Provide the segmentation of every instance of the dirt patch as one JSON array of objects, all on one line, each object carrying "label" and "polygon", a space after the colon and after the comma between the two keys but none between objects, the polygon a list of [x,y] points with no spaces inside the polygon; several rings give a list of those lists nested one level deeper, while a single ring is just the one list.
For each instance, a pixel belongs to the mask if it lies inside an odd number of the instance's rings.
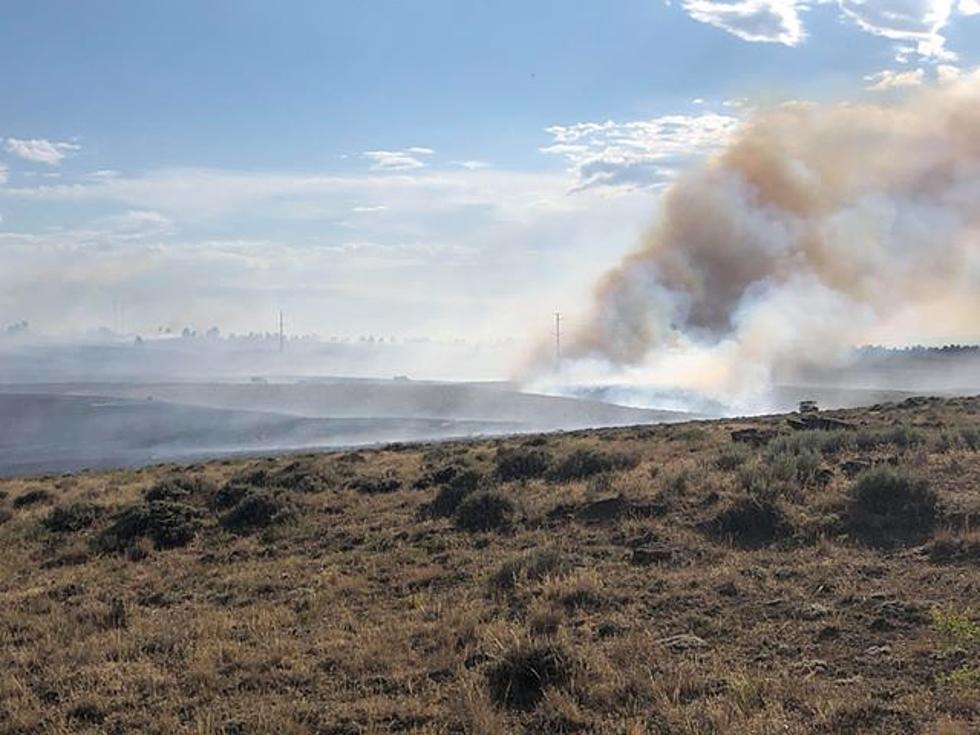
[{"label": "dirt patch", "polygon": [[957,563],[980,562],[980,532],[974,531],[955,534],[942,534],[926,547],[931,561],[938,563]]}]

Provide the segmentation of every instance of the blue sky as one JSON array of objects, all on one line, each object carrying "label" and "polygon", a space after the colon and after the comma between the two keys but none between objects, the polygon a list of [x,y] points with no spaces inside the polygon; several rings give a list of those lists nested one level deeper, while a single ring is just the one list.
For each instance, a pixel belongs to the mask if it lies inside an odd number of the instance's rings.
[{"label": "blue sky", "polygon": [[597,275],[628,250],[655,217],[658,194],[677,172],[721,145],[752,107],[789,99],[879,99],[973,70],[980,61],[980,8],[975,0],[849,0],[803,3],[792,0],[550,1],[376,0],[372,2],[138,1],[59,2],[39,0],[5,7],[0,32],[0,324],[25,318],[44,331],[81,329],[112,322],[119,303],[127,304],[128,329],[149,333],[159,326],[221,326],[226,331],[260,330],[279,307],[287,310],[297,330],[329,334],[392,333],[493,338],[513,334],[559,307],[574,310]]}]

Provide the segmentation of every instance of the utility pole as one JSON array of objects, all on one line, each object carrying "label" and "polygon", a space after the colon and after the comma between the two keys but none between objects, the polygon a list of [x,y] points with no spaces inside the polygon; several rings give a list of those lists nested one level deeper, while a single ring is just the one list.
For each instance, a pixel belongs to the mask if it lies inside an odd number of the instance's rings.
[{"label": "utility pole", "polygon": [[561,316],[560,312],[555,312],[554,316],[555,318],[555,367],[556,371],[560,370],[561,362]]},{"label": "utility pole", "polygon": [[284,322],[283,313],[281,309],[279,312],[279,351],[281,355],[284,351]]}]

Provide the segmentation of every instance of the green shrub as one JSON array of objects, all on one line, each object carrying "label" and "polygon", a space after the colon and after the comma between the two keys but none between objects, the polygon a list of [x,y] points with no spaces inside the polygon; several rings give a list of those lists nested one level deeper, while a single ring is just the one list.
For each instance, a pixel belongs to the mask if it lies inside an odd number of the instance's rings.
[{"label": "green shrub", "polygon": [[902,424],[894,427],[886,432],[887,443],[891,444],[900,449],[909,449],[921,446],[925,444],[926,438],[924,434],[921,430]]},{"label": "green shrub", "polygon": [[716,459],[714,464],[717,469],[724,471],[734,471],[746,463],[753,454],[751,450],[743,444],[733,444],[722,451]]},{"label": "green shrub", "polygon": [[53,508],[41,522],[44,527],[52,532],[61,533],[77,532],[89,527],[105,512],[102,507],[84,503],[75,503],[68,506],[60,506]]},{"label": "green shrub", "polygon": [[960,612],[950,609],[934,609],[931,614],[933,629],[946,645],[957,647],[965,647],[980,643],[980,622],[974,620],[969,612]]},{"label": "green shrub", "polygon": [[847,526],[853,535],[875,546],[890,546],[919,541],[931,535],[937,520],[938,510],[937,497],[926,480],[914,477],[907,472],[888,466],[882,466],[866,471],[858,476],[851,490],[846,511]]},{"label": "green shrub", "polygon": [[965,426],[960,429],[960,436],[963,444],[972,451],[976,451],[980,446],[980,429],[974,426]]},{"label": "green shrub", "polygon": [[149,539],[158,550],[180,547],[189,543],[196,535],[200,527],[200,512],[192,506],[171,501],[150,501],[141,505],[128,508],[117,515],[112,524],[101,533],[97,541],[97,546],[102,550],[116,552],[124,551],[133,546],[141,539]]},{"label": "green shrub", "polygon": [[423,507],[423,515],[431,517],[452,517],[465,498],[476,491],[480,486],[484,478],[479,472],[472,470],[467,470],[453,476],[438,492],[432,502]]},{"label": "green shrub", "polygon": [[265,490],[253,489],[246,492],[237,503],[221,518],[220,523],[223,528],[234,533],[241,534],[278,524],[294,519],[294,509],[281,495]]},{"label": "green shrub", "polygon": [[50,502],[53,497],[49,491],[42,489],[34,489],[20,495],[13,499],[12,506],[17,509]]},{"label": "green shrub", "polygon": [[504,530],[510,527],[516,512],[516,508],[512,500],[496,491],[479,491],[466,496],[458,506],[454,515],[455,526],[461,530],[473,532],[497,530]]},{"label": "green shrub", "polygon": [[792,526],[780,508],[773,500],[749,496],[741,496],[736,498],[710,520],[702,524],[702,528],[714,537],[731,542],[735,546],[749,549],[760,548],[791,536],[793,532]]},{"label": "green shrub", "polygon": [[629,467],[632,463],[635,467],[635,462],[624,455],[605,452],[589,448],[583,448],[572,451],[547,471],[546,477],[550,482],[558,483],[582,480],[617,469]]},{"label": "green shrub", "polygon": [[188,502],[193,499],[208,499],[218,490],[213,483],[203,478],[193,475],[176,475],[161,480],[147,490],[144,497],[148,501],[160,501],[167,500],[177,502]]},{"label": "green shrub", "polygon": [[348,482],[348,488],[364,494],[385,494],[395,492],[401,488],[401,482],[399,478],[392,474],[387,474],[383,475],[365,475],[356,477]]},{"label": "green shrub", "polygon": [[495,459],[495,475],[504,482],[537,478],[545,475],[552,463],[551,455],[546,451],[540,448],[516,447],[514,448],[498,448]]}]

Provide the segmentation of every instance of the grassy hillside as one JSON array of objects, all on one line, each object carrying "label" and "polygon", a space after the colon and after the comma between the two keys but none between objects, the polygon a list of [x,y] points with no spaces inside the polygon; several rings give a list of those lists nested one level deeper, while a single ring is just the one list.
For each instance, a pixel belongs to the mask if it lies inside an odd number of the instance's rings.
[{"label": "grassy hillside", "polygon": [[[832,413],[854,426],[827,431],[793,431],[782,417],[638,427],[361,451],[0,482],[0,732],[293,733],[930,733],[946,735],[980,732],[980,408],[978,399],[914,400]],[[755,427],[752,443],[732,442],[731,431]]]}]

